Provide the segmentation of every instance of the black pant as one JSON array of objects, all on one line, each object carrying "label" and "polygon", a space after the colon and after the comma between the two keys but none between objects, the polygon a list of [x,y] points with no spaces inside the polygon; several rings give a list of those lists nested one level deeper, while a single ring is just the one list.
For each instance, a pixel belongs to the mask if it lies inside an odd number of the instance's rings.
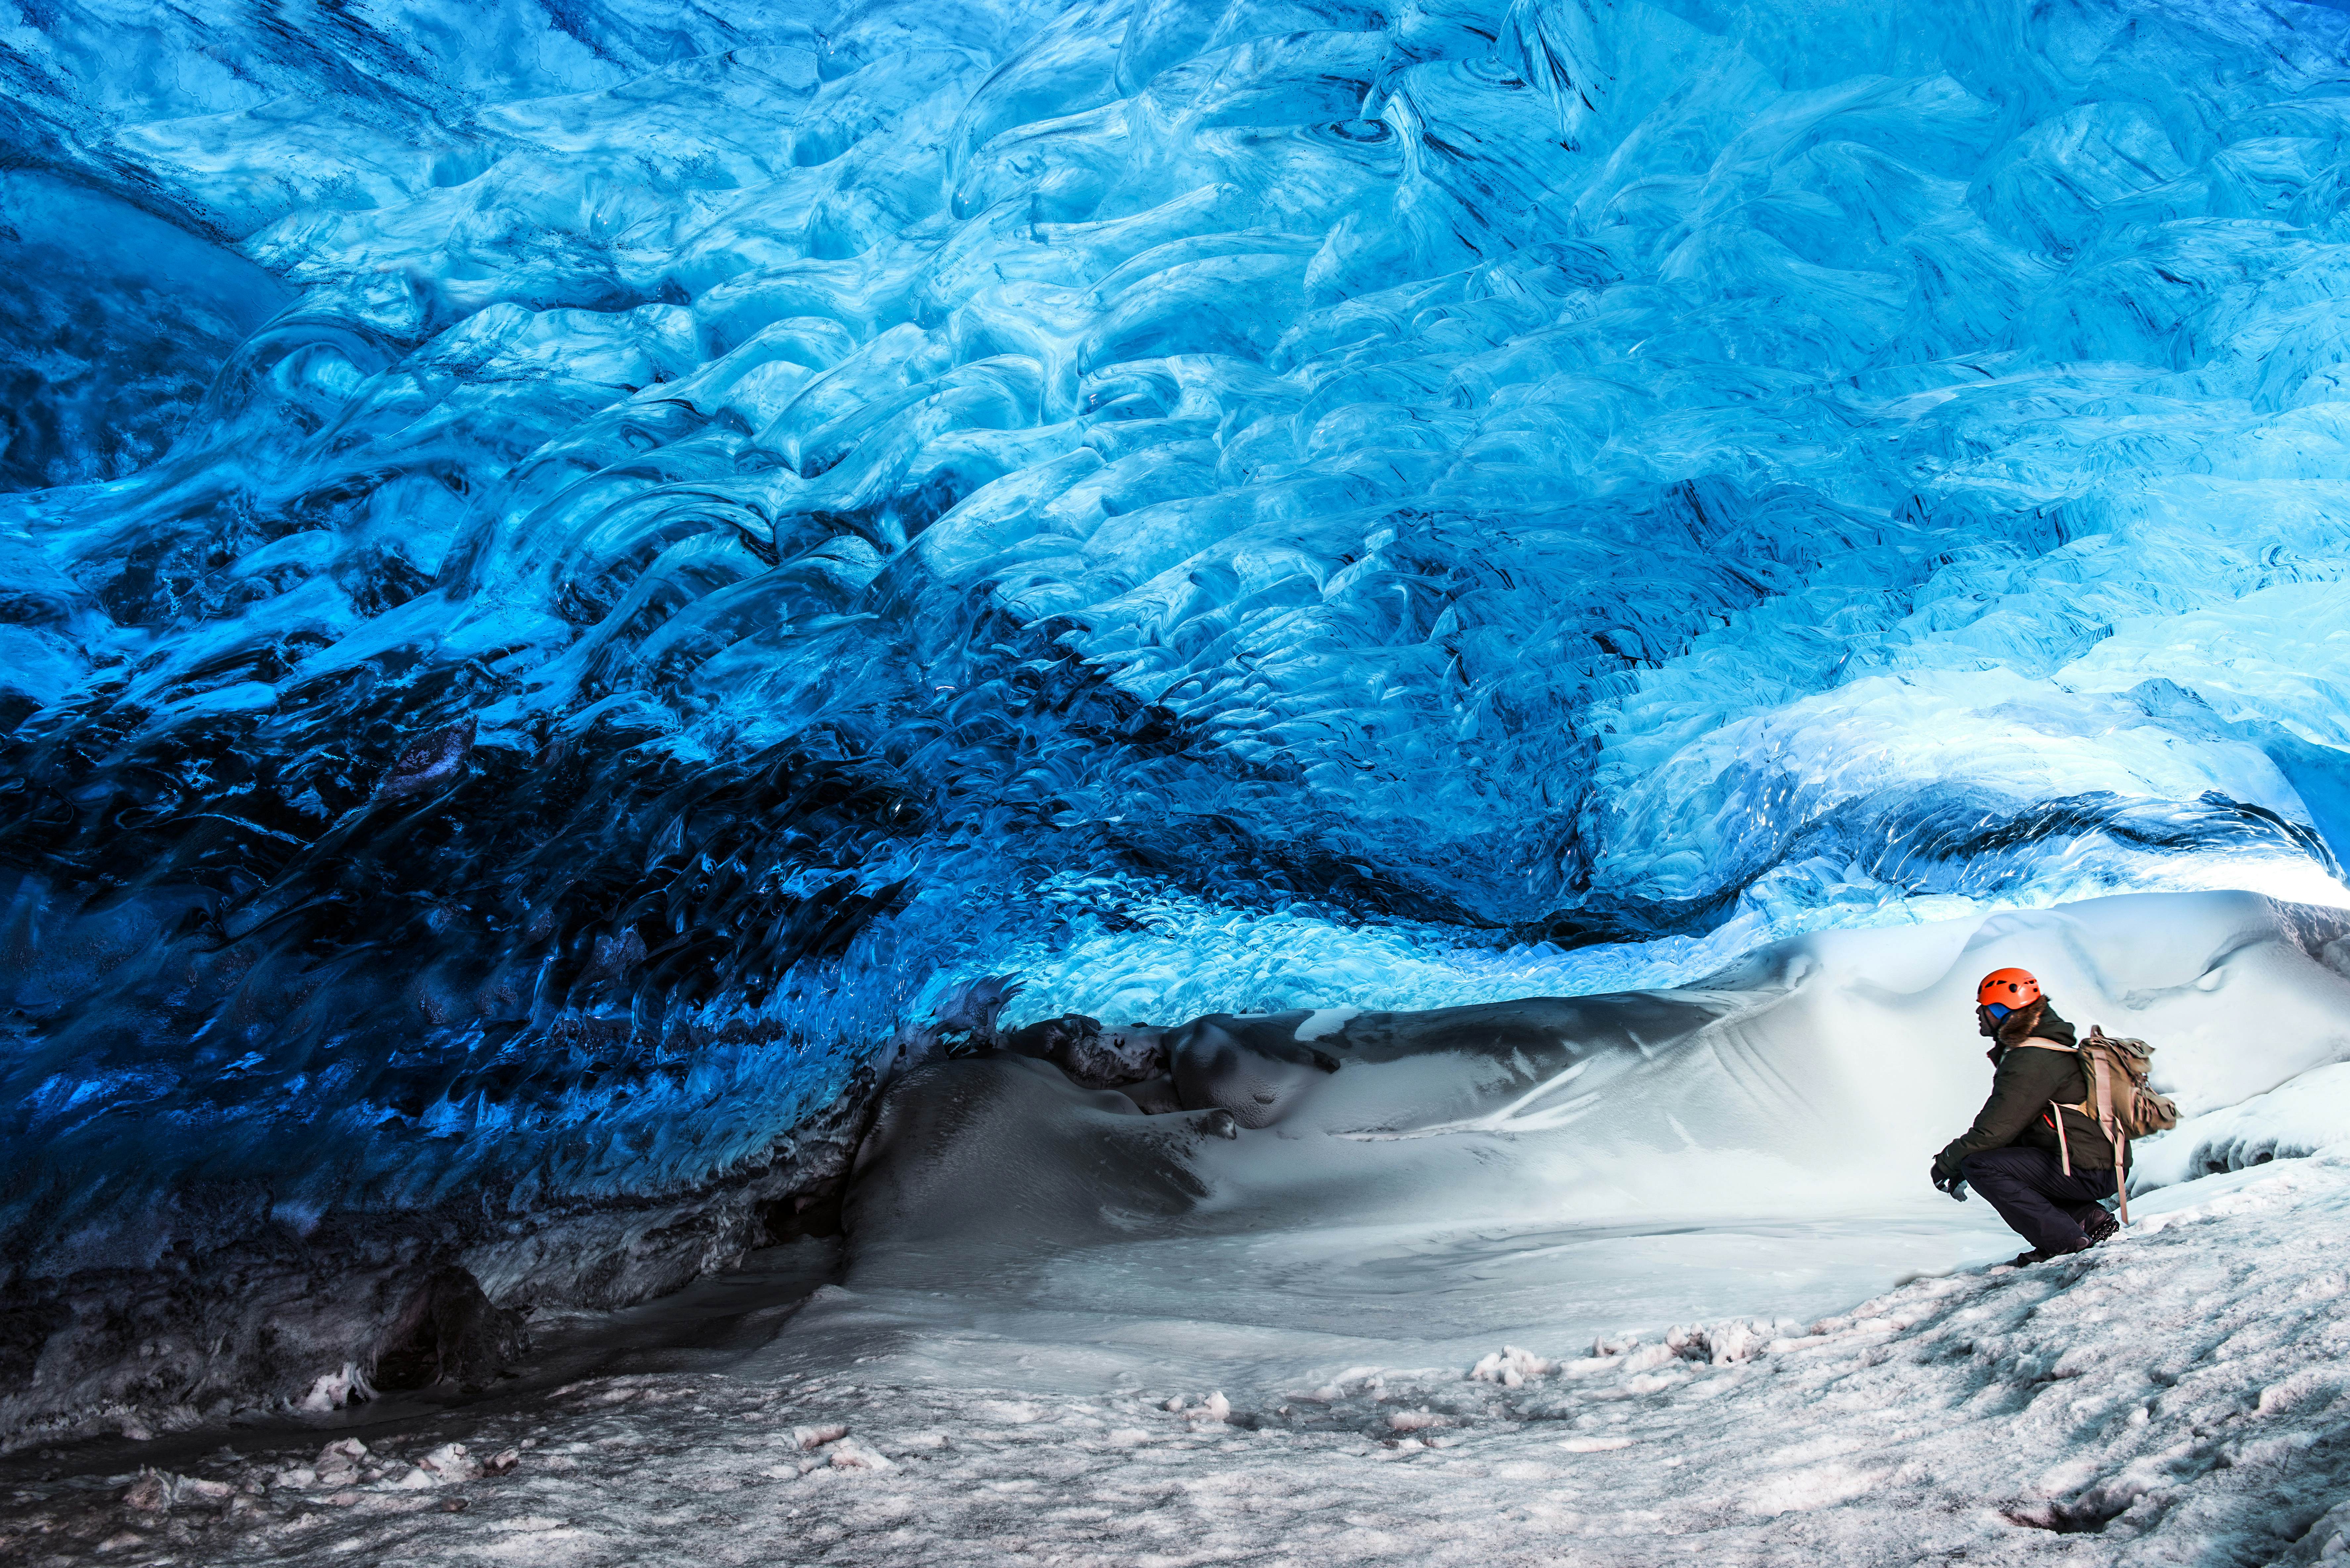
[{"label": "black pant", "polygon": [[2088,1243],[2083,1224],[2103,1211],[2097,1200],[2117,1191],[2113,1169],[2088,1169],[2075,1162],[2071,1176],[2064,1174],[2058,1154],[2029,1147],[2011,1147],[1968,1155],[1961,1164],[1965,1180],[1991,1204],[2003,1220],[2035,1249],[2053,1255],[2078,1251]]}]

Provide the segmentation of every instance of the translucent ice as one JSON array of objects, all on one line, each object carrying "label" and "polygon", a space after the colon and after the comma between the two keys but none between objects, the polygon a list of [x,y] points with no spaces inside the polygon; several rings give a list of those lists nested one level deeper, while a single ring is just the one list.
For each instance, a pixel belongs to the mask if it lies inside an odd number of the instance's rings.
[{"label": "translucent ice", "polygon": [[2329,898],[2350,807],[2345,19],[2329,8],[2236,0],[872,0],[856,5],[344,5],[283,29],[247,6],[29,9],[7,30],[0,583],[10,1004],[0,1237],[42,1269],[156,1257],[201,1190],[300,1224],[335,1206],[500,1205],[673,1187],[755,1159],[954,980],[1020,968],[1025,1007],[1166,1015],[1213,1006],[1391,1007],[1693,977],[1767,936],[2136,888],[2249,886]]}]

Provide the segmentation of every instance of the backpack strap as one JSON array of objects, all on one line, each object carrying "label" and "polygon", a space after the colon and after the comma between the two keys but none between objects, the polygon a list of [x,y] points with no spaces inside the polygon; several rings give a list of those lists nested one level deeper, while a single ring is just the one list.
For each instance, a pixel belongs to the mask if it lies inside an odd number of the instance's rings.
[{"label": "backpack strap", "polygon": [[2084,1053],[2092,1070],[2095,1118],[2111,1141],[2114,1152],[2116,1192],[2119,1199],[2119,1219],[2125,1226],[2129,1222],[2126,1201],[2126,1136],[2114,1112],[2110,1064],[2106,1054],[2100,1050]]}]

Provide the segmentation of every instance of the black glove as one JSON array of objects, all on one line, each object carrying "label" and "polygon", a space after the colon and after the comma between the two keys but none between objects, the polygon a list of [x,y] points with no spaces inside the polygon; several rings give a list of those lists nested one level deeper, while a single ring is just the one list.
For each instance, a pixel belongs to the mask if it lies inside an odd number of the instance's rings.
[{"label": "black glove", "polygon": [[1944,1192],[1956,1200],[1964,1201],[1967,1198],[1967,1184],[1962,1175],[1947,1174],[1939,1164],[1933,1168],[1931,1175],[1932,1182],[1937,1190]]}]

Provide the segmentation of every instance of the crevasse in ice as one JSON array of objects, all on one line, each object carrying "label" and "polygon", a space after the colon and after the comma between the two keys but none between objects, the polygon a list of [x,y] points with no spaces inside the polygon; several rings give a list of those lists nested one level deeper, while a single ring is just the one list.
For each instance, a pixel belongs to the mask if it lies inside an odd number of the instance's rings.
[{"label": "crevasse in ice", "polygon": [[862,5],[411,3],[268,12],[231,4],[44,5],[1,25],[0,316],[7,399],[0,517],[9,1024],[5,1233],[65,1238],[190,1179],[256,1185],[281,1210],[650,1189],[755,1157],[953,976],[1022,968],[1028,1006],[1131,1016],[1269,1004],[1419,1004],[1694,975],[1762,935],[2140,887],[2326,888],[2350,826],[2350,237],[2345,18],[2322,6],[2228,0],[878,0]]}]

